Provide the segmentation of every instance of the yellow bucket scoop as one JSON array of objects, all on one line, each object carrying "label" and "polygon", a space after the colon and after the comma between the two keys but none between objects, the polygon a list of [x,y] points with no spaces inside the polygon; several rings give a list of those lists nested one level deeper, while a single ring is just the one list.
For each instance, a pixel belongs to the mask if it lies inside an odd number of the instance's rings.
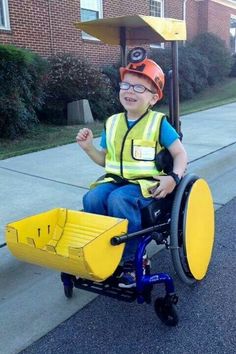
[{"label": "yellow bucket scoop", "polygon": [[121,259],[124,248],[124,244],[115,247],[110,244],[110,241],[113,236],[119,236],[127,232],[128,220],[94,214],[60,208],[58,208],[11,223],[6,226],[6,239],[8,247],[14,256],[21,260],[31,263],[50,268],[91,280],[98,281],[103,281],[113,274]]}]

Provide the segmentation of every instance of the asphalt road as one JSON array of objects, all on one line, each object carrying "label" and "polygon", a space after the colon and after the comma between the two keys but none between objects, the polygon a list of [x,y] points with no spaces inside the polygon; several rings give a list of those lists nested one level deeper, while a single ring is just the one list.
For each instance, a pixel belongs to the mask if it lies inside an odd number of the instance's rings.
[{"label": "asphalt road", "polygon": [[[165,250],[158,253],[152,259],[153,268],[164,272],[168,272],[175,278],[176,291],[179,297],[179,302],[177,306],[180,320],[178,326],[173,328],[165,327],[156,316],[152,305],[139,305],[135,303],[128,304],[100,296],[63,323],[23,351],[20,354],[52,354],[56,353],[101,354],[148,354],[152,353],[175,354],[203,353],[226,354],[236,353],[235,289],[236,279],[235,244],[236,224],[235,220],[236,198],[234,199],[221,208],[216,213],[216,238],[213,256],[207,277],[203,281],[192,287],[185,286],[176,278],[169,253]],[[162,293],[163,289],[160,285],[155,287],[153,294],[154,298]],[[79,296],[80,291],[75,288],[75,296]]]}]

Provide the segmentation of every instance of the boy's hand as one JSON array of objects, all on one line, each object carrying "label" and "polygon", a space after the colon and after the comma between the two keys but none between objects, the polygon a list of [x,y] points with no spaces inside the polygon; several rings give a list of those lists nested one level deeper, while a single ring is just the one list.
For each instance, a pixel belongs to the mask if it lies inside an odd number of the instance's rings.
[{"label": "boy's hand", "polygon": [[80,129],[76,137],[77,144],[78,143],[81,147],[82,149],[86,150],[90,148],[92,146],[93,134],[91,130],[87,128],[83,128],[81,129]]},{"label": "boy's hand", "polygon": [[157,186],[157,187],[151,189],[150,192],[151,196],[156,199],[165,198],[167,194],[170,194],[174,189],[176,185],[175,181],[174,180],[171,176],[154,176],[153,178],[160,182],[159,183]]}]

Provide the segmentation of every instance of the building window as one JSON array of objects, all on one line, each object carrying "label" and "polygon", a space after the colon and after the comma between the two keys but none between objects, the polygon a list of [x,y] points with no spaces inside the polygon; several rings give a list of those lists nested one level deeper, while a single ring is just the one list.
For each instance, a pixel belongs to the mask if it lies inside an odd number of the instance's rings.
[{"label": "building window", "polygon": [[152,16],[159,17],[163,17],[164,11],[164,5],[162,0],[150,0],[150,15]]},{"label": "building window", "polygon": [[8,5],[8,0],[0,0],[0,29],[2,29],[9,30],[10,28],[9,16]]},{"label": "building window", "polygon": [[[150,0],[149,5],[150,3],[150,16],[159,17],[164,17],[164,0]],[[158,48],[164,48],[164,43],[160,43],[156,44],[151,44],[151,47]]]},{"label": "building window", "polygon": [[[103,17],[102,8],[102,0],[81,0],[80,4],[81,8],[81,21],[89,21],[98,19]],[[82,38],[87,39],[97,40],[97,39],[84,32],[82,32]]]},{"label": "building window", "polygon": [[232,54],[235,53],[236,53],[236,16],[233,16],[232,14],[230,21],[230,46]]}]

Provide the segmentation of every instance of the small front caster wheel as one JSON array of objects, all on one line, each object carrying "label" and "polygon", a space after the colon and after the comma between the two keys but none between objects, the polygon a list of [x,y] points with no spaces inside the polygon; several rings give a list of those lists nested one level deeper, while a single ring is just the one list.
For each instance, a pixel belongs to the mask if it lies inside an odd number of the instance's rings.
[{"label": "small front caster wheel", "polygon": [[76,280],[76,277],[73,275],[72,275],[65,273],[61,273],[61,280],[63,284],[64,289],[64,293],[67,298],[72,298],[73,292],[73,287]]},{"label": "small front caster wheel", "polygon": [[178,317],[175,305],[168,300],[168,298],[157,298],[154,305],[155,311],[160,320],[166,325],[169,326],[176,326],[178,323]]},{"label": "small front caster wheel", "polygon": [[72,298],[73,294],[73,287],[65,285],[64,286],[64,293],[67,298]]}]

